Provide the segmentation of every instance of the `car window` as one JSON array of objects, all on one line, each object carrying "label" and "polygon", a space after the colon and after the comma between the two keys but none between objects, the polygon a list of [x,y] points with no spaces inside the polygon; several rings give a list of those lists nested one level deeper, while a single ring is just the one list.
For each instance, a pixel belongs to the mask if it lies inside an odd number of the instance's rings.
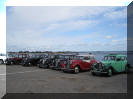
[{"label": "car window", "polygon": [[84,57],[84,60],[90,60],[90,58],[88,57]]},{"label": "car window", "polygon": [[105,61],[114,60],[117,58],[114,56],[105,56],[104,59]]},{"label": "car window", "polygon": [[123,61],[126,60],[126,57],[122,56],[124,57],[121,57],[122,62]]},{"label": "car window", "polygon": [[117,57],[116,60],[121,60],[121,57]]}]

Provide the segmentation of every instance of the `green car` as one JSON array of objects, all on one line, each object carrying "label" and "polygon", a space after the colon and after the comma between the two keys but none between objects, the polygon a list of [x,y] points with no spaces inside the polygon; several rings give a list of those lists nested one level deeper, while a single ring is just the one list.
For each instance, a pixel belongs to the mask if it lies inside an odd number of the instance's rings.
[{"label": "green car", "polygon": [[100,63],[93,64],[93,66],[91,68],[91,72],[93,75],[100,74],[107,74],[108,76],[112,76],[113,73],[123,72],[127,72],[130,66],[127,62],[127,56],[126,55],[116,54],[111,54],[104,56],[104,57],[103,61],[99,62]]}]

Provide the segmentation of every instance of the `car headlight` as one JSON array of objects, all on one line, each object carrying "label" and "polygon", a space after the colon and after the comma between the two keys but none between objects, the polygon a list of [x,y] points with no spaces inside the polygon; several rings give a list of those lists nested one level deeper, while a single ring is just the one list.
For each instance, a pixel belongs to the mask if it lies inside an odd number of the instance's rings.
[{"label": "car headlight", "polygon": [[104,67],[104,64],[102,62],[102,67]]}]

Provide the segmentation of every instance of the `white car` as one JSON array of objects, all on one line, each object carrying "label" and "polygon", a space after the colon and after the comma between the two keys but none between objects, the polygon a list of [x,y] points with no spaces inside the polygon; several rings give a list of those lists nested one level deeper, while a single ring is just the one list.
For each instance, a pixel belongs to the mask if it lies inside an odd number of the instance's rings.
[{"label": "white car", "polygon": [[6,55],[4,54],[0,54],[0,64],[4,64],[6,59]]}]

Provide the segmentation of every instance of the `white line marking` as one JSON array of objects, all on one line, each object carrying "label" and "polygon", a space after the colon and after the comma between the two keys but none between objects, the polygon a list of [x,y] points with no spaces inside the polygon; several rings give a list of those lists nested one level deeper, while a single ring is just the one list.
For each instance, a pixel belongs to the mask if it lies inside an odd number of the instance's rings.
[{"label": "white line marking", "polygon": [[0,74],[0,76],[6,75],[5,72],[4,74]]},{"label": "white line marking", "polygon": [[35,70],[33,71],[27,71],[21,72],[9,73],[5,74],[8,75],[19,74],[26,73],[35,72],[42,71],[44,70]]}]

